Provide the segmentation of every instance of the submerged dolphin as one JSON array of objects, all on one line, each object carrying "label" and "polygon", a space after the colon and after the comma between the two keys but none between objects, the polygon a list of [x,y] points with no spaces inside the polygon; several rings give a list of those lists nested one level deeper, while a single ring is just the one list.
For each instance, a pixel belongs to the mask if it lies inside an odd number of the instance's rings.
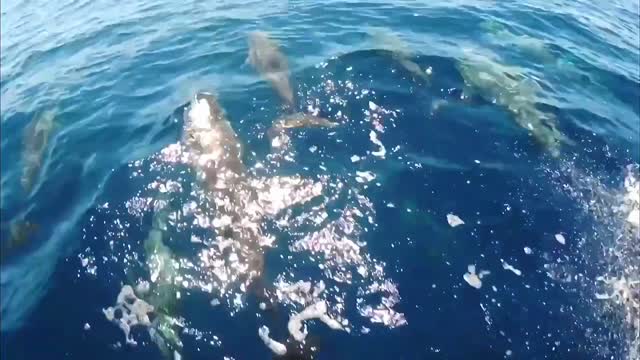
[{"label": "submerged dolphin", "polygon": [[543,40],[526,35],[518,35],[513,33],[503,24],[494,20],[486,20],[480,24],[481,29],[485,31],[488,40],[499,46],[508,47],[512,47],[516,49],[524,55],[529,57],[533,57],[536,61],[546,65],[550,65],[554,64],[558,61],[551,51],[548,44]]},{"label": "submerged dolphin", "polygon": [[43,156],[48,144],[49,138],[54,127],[55,110],[49,110],[42,113],[27,126],[24,135],[23,164],[23,172],[20,181],[25,193],[30,193],[32,189],[35,180],[41,168]]},{"label": "submerged dolphin", "polygon": [[[295,107],[293,93],[290,83],[290,74],[287,60],[283,53],[281,52],[277,43],[271,39],[267,33],[260,31],[253,31],[248,35],[249,53],[247,60],[271,85],[279,95],[287,109],[291,110]],[[275,122],[273,126],[268,133],[271,140],[273,149],[281,152],[285,149],[289,139],[285,132],[286,129],[300,127],[334,127],[339,125],[325,118],[310,114],[306,114],[301,112],[295,112]]]},{"label": "submerged dolphin", "polygon": [[[24,131],[23,138],[23,150],[22,154],[23,170],[20,179],[20,183],[26,196],[30,194],[36,181],[42,166],[43,157],[47,147],[51,134],[55,127],[54,118],[57,110],[50,109],[41,113],[28,124]],[[10,255],[26,246],[33,235],[40,226],[33,223],[26,219],[22,219],[11,223],[9,227],[9,237],[0,243],[0,263],[3,263]]]},{"label": "submerged dolphin", "polygon": [[[143,244],[151,279],[154,286],[148,294],[143,294],[148,302],[154,307],[156,316],[149,330],[150,337],[157,345],[166,358],[170,358],[173,353],[179,353],[183,346],[175,326],[178,321],[173,317],[176,311],[178,299],[176,295],[177,288],[175,284],[178,273],[176,264],[171,250],[163,241],[166,236],[167,226],[170,210],[166,207],[154,213],[151,229]],[[141,288],[137,285],[136,290]],[[166,200],[161,197],[159,200]],[[162,194],[165,198],[167,194]]]},{"label": "submerged dolphin", "polygon": [[396,34],[389,29],[374,27],[367,30],[375,48],[381,48],[390,52],[393,59],[414,77],[422,80],[429,84],[430,80],[430,73],[423,70],[416,62],[411,59],[414,55],[414,52],[410,49],[409,45]]},{"label": "submerged dolphin", "polygon": [[278,45],[275,41],[271,39],[267,33],[260,31],[253,31],[248,35],[249,53],[247,62],[253,66],[271,85],[276,91],[283,101],[286,106],[292,108],[294,105],[294,98],[292,89],[289,78],[289,67],[287,59],[280,50]]},{"label": "submerged dolphin", "polygon": [[457,63],[457,67],[467,86],[464,92],[468,95],[476,93],[484,98],[508,109],[512,113],[516,123],[529,131],[537,142],[541,145],[554,157],[559,156],[561,143],[572,143],[565,135],[560,132],[556,118],[552,113],[544,112],[537,107],[539,88],[537,83],[526,76],[524,69],[518,67],[502,64],[496,55],[478,53],[471,49],[465,49],[463,58]]},{"label": "submerged dolphin", "polygon": [[9,237],[0,243],[0,264],[2,264],[13,254],[26,246],[31,238],[32,235],[38,231],[40,225],[32,223],[29,221],[22,220],[11,223],[9,227]]}]

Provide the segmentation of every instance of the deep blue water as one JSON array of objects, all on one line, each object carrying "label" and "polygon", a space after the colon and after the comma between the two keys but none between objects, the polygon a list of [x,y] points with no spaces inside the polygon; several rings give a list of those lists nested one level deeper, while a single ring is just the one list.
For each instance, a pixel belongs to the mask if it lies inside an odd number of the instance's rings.
[{"label": "deep blue water", "polygon": [[[152,166],[152,156],[181,137],[182,109],[197,90],[215,90],[246,150],[246,163],[251,166],[265,158],[270,148],[264,133],[283,111],[276,93],[245,63],[248,31],[267,30],[288,56],[299,110],[313,109],[343,124],[332,133],[322,129],[299,130],[292,135],[297,159],[278,170],[277,175],[299,174],[313,180],[324,174],[367,197],[376,213],[373,223],[363,222],[360,237],[369,256],[385,264],[385,274],[397,284],[401,299],[397,307],[409,324],[390,330],[359,315],[354,301],[348,302],[344,313],[354,327],[350,334],[314,324],[309,329],[319,343],[320,359],[625,359],[629,351],[629,327],[593,299],[595,278],[620,265],[608,263],[601,249],[612,246],[611,229],[588,211],[598,183],[613,194],[620,189],[626,165],[640,162],[640,34],[637,1],[627,0],[599,3],[584,1],[368,1],[169,2],[157,0],[122,3],[109,0],[48,2],[11,0],[2,3],[1,54],[1,191],[2,243],[10,243],[10,225],[26,220],[39,226],[26,242],[4,249],[1,278],[2,359],[105,359],[162,358],[144,331],[133,332],[141,343],[135,347],[125,346],[123,333],[103,316],[102,309],[112,305],[131,265],[122,260],[145,256],[141,246],[151,226],[151,210],[137,216],[126,211],[127,200],[157,194],[146,186],[158,178],[177,180],[186,188],[197,180],[187,172]],[[183,359],[267,359],[272,355],[257,336],[257,328],[266,323],[275,338],[286,339],[286,319],[261,315],[250,297],[245,308],[232,315],[224,304],[213,309],[206,294],[186,290],[179,310],[187,323],[205,334],[204,338],[183,334]],[[468,48],[495,58],[537,84],[534,107],[556,119],[559,130],[567,139],[556,158],[541,146],[505,105],[486,96],[490,89],[471,89],[459,67]],[[320,279],[323,275],[301,255],[292,254],[288,247],[313,229],[305,224],[289,232],[267,223],[280,245],[267,252],[265,278],[272,283],[279,274],[293,274],[294,280]],[[38,112],[57,107],[54,126],[32,193],[22,190],[24,131]],[[412,52],[407,56],[424,71],[431,68],[429,81],[409,72],[371,31],[372,27],[395,33]],[[195,254],[189,237],[197,228],[173,228],[172,247],[185,257]],[[462,277],[470,263],[490,272],[479,290],[466,285]],[[384,159],[371,155],[377,149],[368,136],[373,129],[388,151]],[[356,171],[371,171],[377,178],[365,186],[353,180]],[[466,224],[452,229],[446,222],[448,212],[462,217]],[[340,209],[354,204],[354,198],[346,196],[330,206]],[[587,190],[585,196],[570,196],[566,186],[580,187]],[[503,268],[501,259],[522,271],[521,277]],[[176,208],[190,196],[183,193],[173,198]],[[560,232],[568,239],[564,247],[553,238]],[[499,24],[501,31],[491,32],[490,24]],[[352,162],[354,153],[364,160]]]}]

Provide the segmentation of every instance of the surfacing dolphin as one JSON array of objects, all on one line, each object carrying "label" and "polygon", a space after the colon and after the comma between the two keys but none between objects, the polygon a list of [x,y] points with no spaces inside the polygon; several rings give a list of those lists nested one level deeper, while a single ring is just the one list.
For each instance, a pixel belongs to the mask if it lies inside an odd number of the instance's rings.
[{"label": "surfacing dolphin", "polygon": [[[270,246],[274,239],[262,233],[262,224],[264,220],[293,205],[304,203],[322,194],[322,185],[297,177],[284,177],[274,176],[268,179],[255,178],[242,162],[242,144],[213,93],[199,92],[184,110],[184,127],[181,142],[187,164],[195,171],[198,179],[202,181],[207,194],[207,200],[215,210],[212,225],[216,234],[214,242],[200,254],[200,266],[205,272],[206,279],[221,296],[233,288],[254,293],[260,300],[271,304],[275,301],[261,279],[264,267],[264,248]],[[149,295],[144,298],[157,310],[150,331],[153,339],[165,355],[181,351],[182,345],[176,329],[175,311],[178,300],[175,294],[179,289],[177,263],[170,249],[164,242],[168,214],[164,208],[154,215],[153,227],[144,245],[151,281]],[[332,122],[325,123],[324,119],[294,114],[277,120],[269,132],[273,139],[286,137],[286,129],[308,125],[317,126],[335,126]],[[285,199],[280,198],[281,194],[287,194]]]},{"label": "surfacing dolphin", "polygon": [[199,178],[203,178],[207,189],[215,205],[216,219],[220,219],[216,230],[218,235],[233,241],[228,244],[237,256],[237,261],[243,264],[249,270],[239,280],[249,285],[252,278],[261,274],[263,266],[263,255],[260,242],[264,237],[258,224],[262,220],[258,209],[248,208],[254,196],[247,170],[242,160],[242,146],[224,111],[213,94],[199,92],[185,111],[185,127],[183,143],[190,150],[191,163]]}]

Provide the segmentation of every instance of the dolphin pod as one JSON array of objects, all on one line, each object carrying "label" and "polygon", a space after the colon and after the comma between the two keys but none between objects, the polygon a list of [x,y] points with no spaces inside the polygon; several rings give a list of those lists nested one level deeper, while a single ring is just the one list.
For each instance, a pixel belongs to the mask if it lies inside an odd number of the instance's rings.
[{"label": "dolphin pod", "polygon": [[[224,276],[218,276],[220,268],[211,269],[213,288],[226,289],[233,286],[252,291],[267,303],[271,303],[269,291],[260,281],[264,271],[264,257],[269,238],[261,230],[264,220],[291,206],[309,201],[321,194],[321,189],[305,179],[277,176],[266,179],[256,179],[243,163],[243,149],[239,138],[216,96],[208,92],[197,92],[184,110],[184,124],[180,143],[186,154],[186,161],[202,182],[207,194],[207,200],[214,210],[213,226],[217,240],[206,254],[214,257],[210,262],[224,269]],[[152,284],[145,298],[157,313],[149,329],[152,339],[166,356],[180,357],[182,343],[176,329],[175,313],[178,301],[176,279],[180,274],[171,250],[164,242],[168,214],[165,209],[154,213],[153,227],[144,243],[144,248]],[[287,129],[309,126],[331,128],[339,124],[318,116],[296,112],[288,62],[277,43],[263,31],[253,31],[248,36],[249,49],[247,61],[276,92],[289,113],[275,121],[267,133],[271,141],[272,151],[281,151],[289,142]],[[540,113],[531,102],[522,99],[523,90],[511,96],[499,99],[502,105],[513,107],[519,125],[533,127],[533,134],[540,142],[554,149],[560,137],[554,126],[544,128]],[[308,189],[302,196],[294,197],[287,202],[274,207],[265,195],[275,187],[291,192],[291,186]],[[397,51],[394,57],[405,69],[427,81],[429,77],[410,57],[407,51]],[[485,85],[480,77],[466,62],[460,69],[466,81],[478,87],[488,88],[497,81],[502,88],[510,87],[497,80]],[[289,351],[286,356],[304,358],[306,354],[299,355]]]},{"label": "dolphin pod", "polygon": [[[516,123],[530,132],[535,141],[554,157],[559,156],[562,143],[571,144],[570,140],[560,132],[557,120],[553,114],[540,110],[537,106],[538,85],[527,77],[523,69],[513,66],[504,65],[498,55],[487,52],[478,52],[472,49],[463,49],[463,56],[456,62],[456,66],[465,82],[465,91],[467,95],[476,94],[505,108],[511,112]],[[424,71],[411,59],[413,55],[408,44],[390,30],[383,28],[369,28],[368,33],[375,46],[391,51],[391,57],[416,78],[421,79],[428,85],[430,81],[430,71]],[[502,25],[496,22],[486,21],[480,26],[486,30],[492,40],[503,45],[511,44],[517,47],[521,52],[533,57],[544,64],[551,64],[557,62],[544,41],[525,36],[517,36],[511,33]],[[443,105],[443,103],[433,104],[434,110]]]}]

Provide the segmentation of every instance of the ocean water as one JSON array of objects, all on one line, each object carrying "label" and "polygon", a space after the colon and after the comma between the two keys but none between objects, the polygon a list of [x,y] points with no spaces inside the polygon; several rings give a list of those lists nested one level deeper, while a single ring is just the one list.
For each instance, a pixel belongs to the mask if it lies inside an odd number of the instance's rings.
[{"label": "ocean water", "polygon": [[[288,339],[287,320],[313,301],[287,296],[286,285],[302,281],[327,284],[319,298],[325,300],[331,317],[340,321],[342,330],[333,330],[319,320],[307,321],[307,357],[333,359],[636,359],[640,351],[640,235],[634,226],[640,146],[640,35],[637,0],[600,1],[236,1],[196,2],[81,0],[56,2],[11,0],[2,2],[0,56],[2,263],[0,273],[2,359],[160,359],[164,356],[143,325],[131,329],[137,345],[127,344],[119,325],[106,319],[103,309],[113,306],[122,287],[153,279],[144,245],[160,212],[169,211],[164,239],[183,277],[175,279],[177,331],[184,345],[177,350],[183,359],[268,359],[274,356],[258,335],[259,327],[268,326],[272,338],[283,343]],[[313,200],[296,204],[259,224],[275,243],[266,248],[262,283],[282,295],[273,309],[261,310],[255,295],[243,288],[216,289],[213,272],[202,263],[206,251],[217,246],[207,215],[201,182],[192,169],[167,155],[182,136],[183,111],[197,91],[215,92],[243,146],[245,164],[263,178],[300,176],[322,189]],[[269,166],[270,144],[266,134],[274,120],[287,113],[275,91],[247,62],[247,34],[256,30],[268,32],[288,58],[297,111],[313,112],[340,124],[332,129],[292,129],[290,155],[278,166]],[[470,264],[481,277],[481,288],[472,285]],[[448,214],[459,216],[465,224],[449,226]],[[40,137],[33,134],[36,121],[43,123]]]}]

